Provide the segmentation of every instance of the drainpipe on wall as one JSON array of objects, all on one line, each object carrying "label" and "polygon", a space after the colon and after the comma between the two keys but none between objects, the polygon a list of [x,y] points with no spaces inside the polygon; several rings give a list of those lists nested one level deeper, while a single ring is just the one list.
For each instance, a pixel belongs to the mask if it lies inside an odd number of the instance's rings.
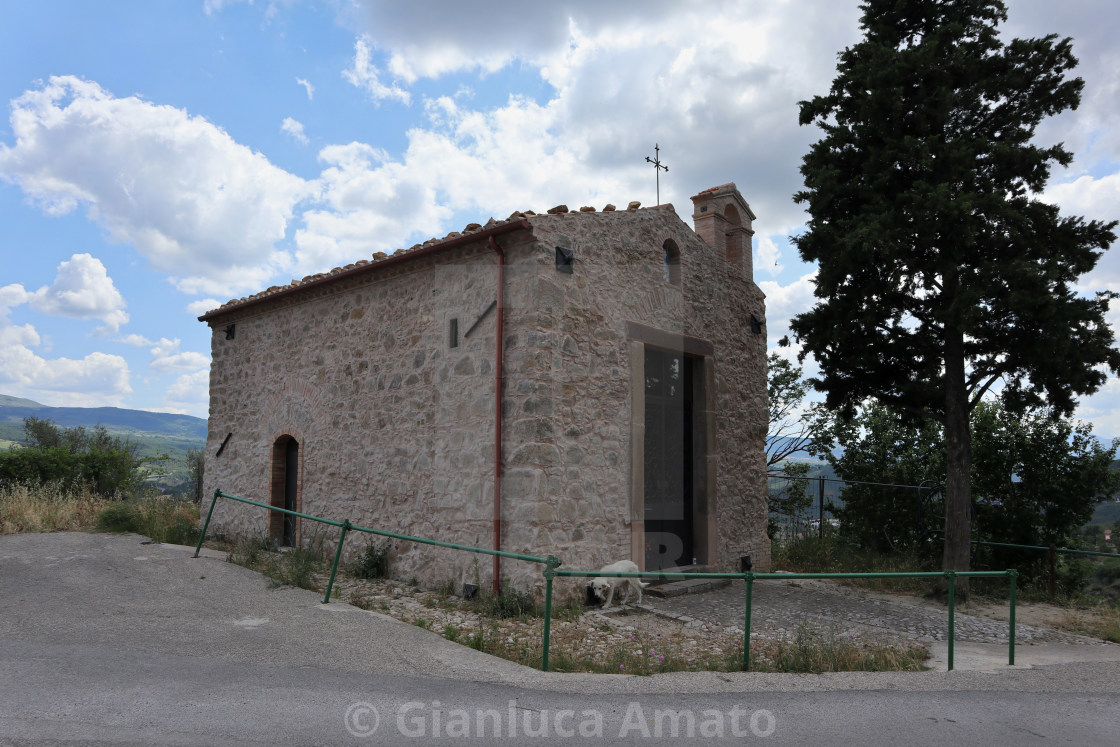
[{"label": "drainpipe on wall", "polygon": [[[493,539],[495,551],[501,551],[501,524],[502,428],[503,370],[504,346],[504,276],[505,254],[492,235],[488,238],[490,246],[498,256],[496,327],[495,396],[494,476],[493,515]],[[497,555],[493,555],[493,594],[500,594],[501,557]]]}]

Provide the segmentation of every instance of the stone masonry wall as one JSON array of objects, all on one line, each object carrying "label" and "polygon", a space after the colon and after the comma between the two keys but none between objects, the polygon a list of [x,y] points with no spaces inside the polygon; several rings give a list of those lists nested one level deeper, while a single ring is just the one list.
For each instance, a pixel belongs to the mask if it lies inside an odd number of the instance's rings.
[{"label": "stone masonry wall", "polygon": [[[490,546],[492,505],[495,320],[492,311],[465,340],[461,336],[496,296],[496,256],[488,249],[417,261],[372,275],[342,292],[222,319],[213,332],[210,415],[206,487],[268,503],[272,445],[281,435],[292,435],[301,444],[301,511],[371,527],[473,545]],[[450,552],[397,542],[396,571],[405,578],[415,575],[434,583],[453,578],[459,583],[473,570],[472,560],[449,565]],[[264,534],[267,528],[264,510],[226,500],[219,501],[212,526],[230,535]],[[299,537],[306,542],[318,532],[331,547],[338,531],[302,520]],[[448,331],[451,317],[460,319],[460,347],[449,348]],[[368,534],[347,539],[347,555],[360,550]],[[233,434],[220,458],[213,456],[228,432]],[[236,323],[235,339],[225,340],[224,325]]]},{"label": "stone masonry wall", "polygon": [[[505,535],[510,549],[549,546],[571,567],[591,568],[631,556],[631,365],[627,321],[713,342],[717,454],[716,495],[710,497],[717,535],[709,562],[725,570],[737,569],[738,555],[750,552],[758,569],[768,566],[770,544],[765,533],[767,512],[764,443],[766,424],[765,335],[750,332],[750,313],[764,316],[762,292],[691,231],[669,207],[610,213],[571,213],[530,218],[538,244],[510,267],[510,317],[506,329],[506,411],[516,438],[506,438],[506,492],[513,492],[518,509],[506,522]],[[670,238],[680,247],[680,285],[665,282],[663,245]],[[555,246],[573,250],[576,262],[571,276],[555,270]]]}]

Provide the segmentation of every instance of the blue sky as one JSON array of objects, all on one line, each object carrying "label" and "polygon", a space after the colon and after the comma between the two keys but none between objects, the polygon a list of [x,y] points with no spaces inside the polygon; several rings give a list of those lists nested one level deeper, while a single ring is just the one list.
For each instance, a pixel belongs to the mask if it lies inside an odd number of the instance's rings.
[{"label": "blue sky", "polygon": [[[805,222],[791,195],[801,186],[797,165],[818,132],[797,126],[797,101],[828,90],[838,50],[859,40],[857,0],[573,2],[414,2],[190,0],[147,2],[26,1],[0,6],[0,367],[0,392],[55,405],[111,405],[205,415],[210,335],[195,317],[220,303],[298,278],[523,209],[655,201],[653,172],[644,160],[657,142],[670,171],[661,180],[662,200],[690,215],[689,195],[734,180],[756,213],[755,276],[767,295],[771,345],[785,333],[787,318],[812,304],[812,268],[801,263],[787,241]],[[1081,108],[1043,124],[1040,142],[1064,141],[1076,156],[1069,169],[1056,169],[1046,196],[1069,213],[1109,220],[1120,216],[1120,51],[1113,34],[1120,11],[1111,0],[1014,0],[1006,35],[1071,35],[1086,87]],[[1120,382],[1114,379],[1078,411],[1102,434],[1120,434]],[[1082,288],[1120,290],[1120,256],[1111,251]]]}]

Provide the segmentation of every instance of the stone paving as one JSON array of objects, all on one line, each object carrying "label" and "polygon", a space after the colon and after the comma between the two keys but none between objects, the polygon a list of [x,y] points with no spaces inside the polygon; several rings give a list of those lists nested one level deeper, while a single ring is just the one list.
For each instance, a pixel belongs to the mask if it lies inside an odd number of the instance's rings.
[{"label": "stone paving", "polygon": [[[855,588],[814,581],[759,580],[753,583],[751,637],[774,638],[789,636],[802,624],[870,641],[885,642],[941,641],[947,639],[948,611],[944,606],[924,606],[903,601],[887,601]],[[646,610],[696,627],[717,625],[729,632],[743,633],[745,593],[743,581],[734,581],[728,586],[704,593],[662,598],[646,594],[642,607]],[[955,641],[981,643],[1008,643],[1008,622],[974,616],[956,611],[955,616]],[[1101,641],[1048,629],[1016,624],[1016,643],[1024,645],[1047,643],[1108,645]]]}]

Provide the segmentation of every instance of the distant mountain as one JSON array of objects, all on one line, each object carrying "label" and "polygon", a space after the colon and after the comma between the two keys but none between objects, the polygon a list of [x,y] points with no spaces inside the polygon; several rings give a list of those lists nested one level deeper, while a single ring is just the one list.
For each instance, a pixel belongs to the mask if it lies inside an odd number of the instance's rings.
[{"label": "distant mountain", "polygon": [[14,406],[37,407],[44,407],[39,403],[31,400],[0,394],[0,406]]},{"label": "distant mountain", "polygon": [[129,435],[152,434],[175,437],[190,440],[205,439],[207,434],[207,420],[193,416],[110,407],[89,408],[75,407],[50,407],[28,400],[0,394],[0,428],[10,434],[12,425],[16,426],[21,437],[24,418],[30,417],[48,419],[63,427],[92,426],[103,425],[109,432]]}]

